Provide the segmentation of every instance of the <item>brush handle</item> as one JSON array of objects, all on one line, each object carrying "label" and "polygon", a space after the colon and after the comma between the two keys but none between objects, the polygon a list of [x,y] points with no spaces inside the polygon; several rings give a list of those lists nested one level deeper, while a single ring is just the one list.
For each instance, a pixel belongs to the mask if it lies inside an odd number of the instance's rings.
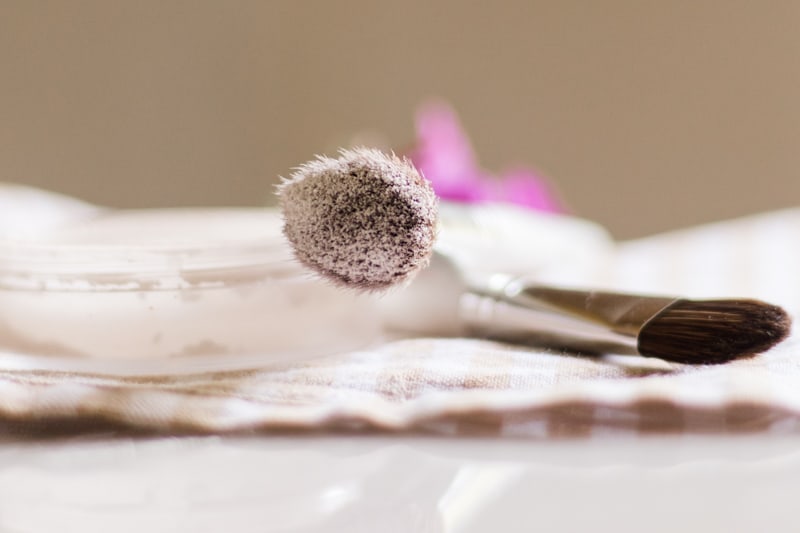
[{"label": "brush handle", "polygon": [[673,297],[656,297],[599,291],[586,291],[546,287],[528,283],[523,280],[515,280],[506,286],[500,295],[502,300],[527,308],[540,308],[545,307],[555,312],[572,315],[602,325],[619,333],[636,336],[645,324],[677,300]]},{"label": "brush handle", "polygon": [[599,291],[585,291],[547,287],[530,283],[524,279],[507,278],[500,280],[496,278],[487,289],[470,291],[462,297],[460,307],[462,321],[473,333],[498,339],[528,344],[549,346],[585,352],[638,354],[637,335],[644,325],[676,301],[672,298],[641,296]]}]

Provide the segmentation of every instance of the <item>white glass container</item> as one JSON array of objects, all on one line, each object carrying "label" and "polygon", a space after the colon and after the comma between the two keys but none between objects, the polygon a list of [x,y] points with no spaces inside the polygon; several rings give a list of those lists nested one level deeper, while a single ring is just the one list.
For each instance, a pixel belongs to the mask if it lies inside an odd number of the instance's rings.
[{"label": "white glass container", "polygon": [[126,211],[73,209],[74,217],[53,217],[56,222],[31,232],[0,230],[0,351],[86,358],[163,358],[260,354],[282,360],[341,351],[367,344],[379,336],[379,324],[370,298],[334,288],[313,278],[293,260],[280,232],[280,216],[270,209],[175,209]]}]

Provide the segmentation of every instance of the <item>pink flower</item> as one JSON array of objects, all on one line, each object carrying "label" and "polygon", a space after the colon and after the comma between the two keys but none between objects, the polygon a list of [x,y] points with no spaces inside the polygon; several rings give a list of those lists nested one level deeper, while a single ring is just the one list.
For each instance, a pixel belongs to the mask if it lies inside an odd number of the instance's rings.
[{"label": "pink flower", "polygon": [[560,212],[564,209],[551,191],[545,179],[528,169],[519,168],[508,171],[499,176],[492,176],[479,167],[472,147],[454,111],[445,103],[433,102],[420,106],[416,118],[417,143],[408,155],[416,166],[432,184],[435,191],[441,198],[454,201],[469,202],[495,201],[512,203],[547,212]]}]

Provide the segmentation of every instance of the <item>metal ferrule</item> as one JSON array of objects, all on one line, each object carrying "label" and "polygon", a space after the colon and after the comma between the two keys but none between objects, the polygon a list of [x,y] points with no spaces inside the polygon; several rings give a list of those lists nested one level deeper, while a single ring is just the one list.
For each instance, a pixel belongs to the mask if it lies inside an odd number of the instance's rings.
[{"label": "metal ferrule", "polygon": [[471,334],[515,342],[584,352],[601,353],[637,354],[637,336],[645,324],[675,302],[675,298],[647,297],[599,291],[585,291],[538,286],[521,278],[494,276],[484,287],[476,288],[462,295],[459,305],[460,318]]}]

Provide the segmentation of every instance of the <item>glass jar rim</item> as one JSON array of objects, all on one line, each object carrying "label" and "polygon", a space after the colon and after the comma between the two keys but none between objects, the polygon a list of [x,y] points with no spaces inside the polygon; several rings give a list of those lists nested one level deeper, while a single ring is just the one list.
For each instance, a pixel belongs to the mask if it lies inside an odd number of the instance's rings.
[{"label": "glass jar rim", "polygon": [[[55,240],[0,240],[0,289],[26,290],[113,291],[126,290],[172,290],[196,287],[226,286],[236,283],[304,277],[304,270],[292,257],[291,251],[280,231],[280,219],[272,209],[236,208],[227,212],[234,213],[256,214],[265,226],[262,232],[255,235],[223,242],[204,241],[202,234],[196,239],[172,243],[166,242],[110,243],[62,242]],[[152,210],[161,216],[168,210],[179,219],[189,213],[196,217],[198,209]],[[212,209],[216,216],[224,211]]]}]

